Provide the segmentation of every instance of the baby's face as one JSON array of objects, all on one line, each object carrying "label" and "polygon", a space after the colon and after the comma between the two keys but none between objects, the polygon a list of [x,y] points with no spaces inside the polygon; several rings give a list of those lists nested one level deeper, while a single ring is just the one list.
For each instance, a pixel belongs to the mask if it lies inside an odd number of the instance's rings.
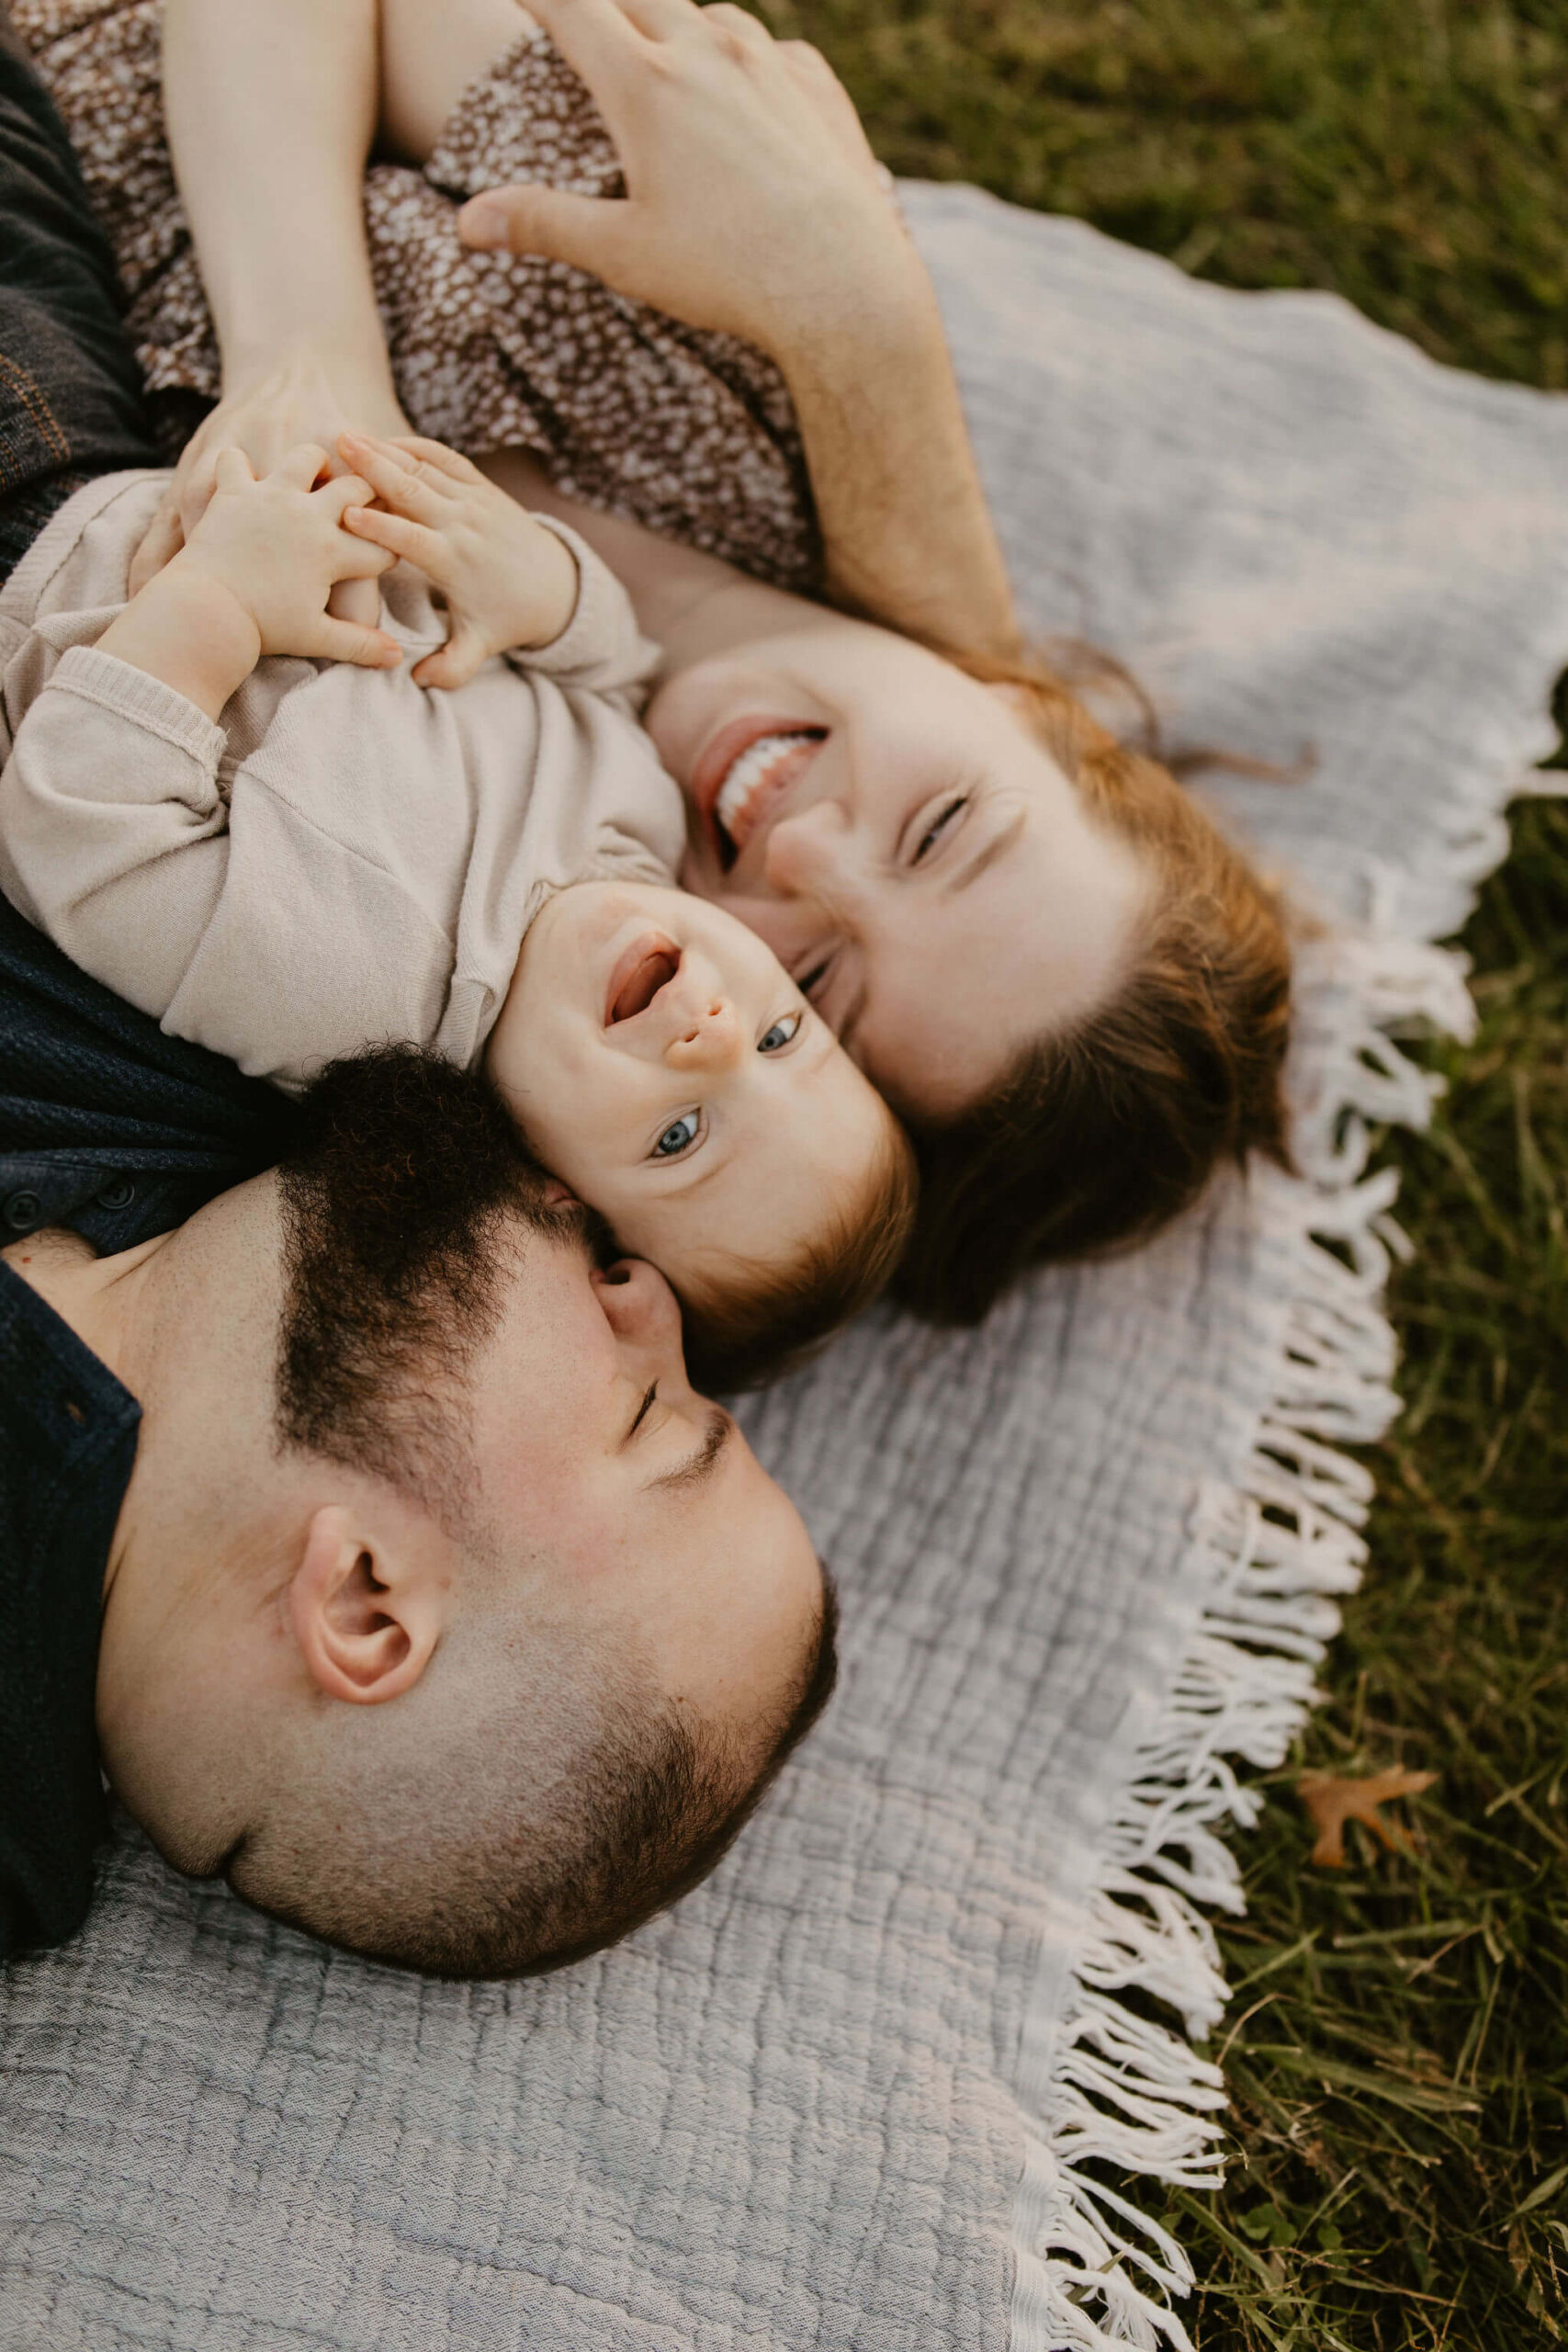
[{"label": "baby's face", "polygon": [[488,1044],[487,1065],[540,1159],[611,1224],[623,1248],[659,1265],[674,1283],[723,1281],[727,1261],[794,1263],[860,1185],[886,1133],[886,1110],[762,941],[719,908],[673,888],[593,882],[567,888],[548,902],[529,931],[507,1002]]}]

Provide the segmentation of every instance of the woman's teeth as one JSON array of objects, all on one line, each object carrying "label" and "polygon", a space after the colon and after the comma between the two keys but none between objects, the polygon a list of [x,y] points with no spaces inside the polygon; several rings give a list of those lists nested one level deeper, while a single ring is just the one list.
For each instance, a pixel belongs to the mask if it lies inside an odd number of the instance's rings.
[{"label": "woman's teeth", "polygon": [[824,729],[815,728],[775,731],[756,740],[732,763],[714,803],[714,816],[736,853],[743,847],[764,807],[769,786],[781,780],[778,763],[803,745],[820,741]]}]

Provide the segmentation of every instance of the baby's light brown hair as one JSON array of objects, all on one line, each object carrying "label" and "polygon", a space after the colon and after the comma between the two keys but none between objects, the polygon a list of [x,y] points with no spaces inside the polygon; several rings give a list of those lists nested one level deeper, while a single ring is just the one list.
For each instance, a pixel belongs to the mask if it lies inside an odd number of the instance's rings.
[{"label": "baby's light brown hair", "polygon": [[728,1257],[704,1283],[686,1277],[674,1283],[683,1312],[689,1374],[698,1389],[710,1392],[758,1386],[805,1362],[842,1325],[868,1306],[887,1288],[914,1233],[919,1193],[916,1157],[908,1136],[892,1112],[885,1107],[879,1135],[854,1194],[832,1208],[805,1250],[784,1263]]}]

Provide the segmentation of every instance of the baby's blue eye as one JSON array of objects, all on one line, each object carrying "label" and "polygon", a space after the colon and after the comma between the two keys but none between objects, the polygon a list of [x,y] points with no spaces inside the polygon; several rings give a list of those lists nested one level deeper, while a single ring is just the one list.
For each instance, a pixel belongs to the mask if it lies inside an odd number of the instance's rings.
[{"label": "baby's blue eye", "polygon": [[801,1024],[802,1015],[798,1012],[793,1012],[775,1023],[759,1042],[758,1050],[763,1053],[776,1053],[794,1040]]},{"label": "baby's blue eye", "polygon": [[685,1114],[669,1126],[660,1137],[654,1148],[654,1156],[671,1158],[678,1156],[686,1150],[695,1139],[699,1130],[699,1118],[696,1113]]}]

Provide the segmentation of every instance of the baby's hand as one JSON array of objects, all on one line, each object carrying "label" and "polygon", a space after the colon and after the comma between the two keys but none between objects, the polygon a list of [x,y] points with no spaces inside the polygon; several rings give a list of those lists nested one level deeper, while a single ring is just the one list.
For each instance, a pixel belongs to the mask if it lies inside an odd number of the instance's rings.
[{"label": "baby's hand", "polygon": [[258,480],[243,452],[231,447],[217,454],[213,494],[175,564],[184,577],[196,574],[227,593],[254,624],[261,655],[289,655],[345,661],[370,667],[394,667],[402,657],[394,640],[382,631],[330,616],[325,607],[334,586],[344,580],[374,577],[389,568],[393,559],[341,528],[344,508],[361,504],[369,492],[367,481],[352,476],[314,485],[328,462],[326,451],[310,443],[290,450],[276,467]]},{"label": "baby's hand", "polygon": [[440,444],[416,435],[389,440],[346,434],[339,440],[339,452],[374,489],[381,506],[349,505],[343,517],[345,528],[419,568],[445,594],[450,616],[447,644],[420,662],[412,673],[417,684],[451,689],[467,683],[491,653],[550,644],[568,627],[579,589],[575,561],[562,541],[460,455]]}]

